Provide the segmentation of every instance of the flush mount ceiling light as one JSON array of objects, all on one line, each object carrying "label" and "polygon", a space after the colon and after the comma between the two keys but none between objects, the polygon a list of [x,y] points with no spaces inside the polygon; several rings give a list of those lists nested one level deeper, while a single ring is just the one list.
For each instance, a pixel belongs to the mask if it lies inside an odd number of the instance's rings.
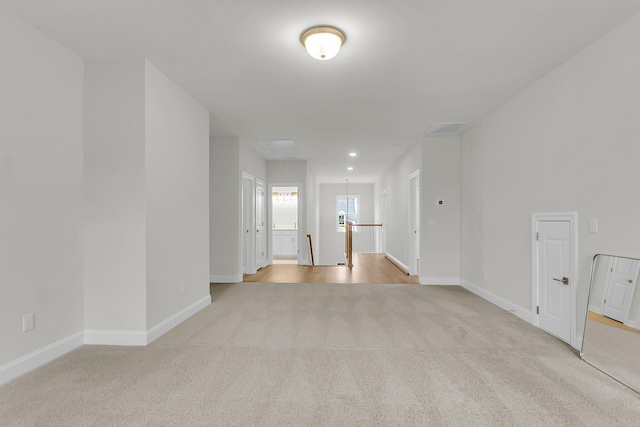
[{"label": "flush mount ceiling light", "polygon": [[306,29],[300,36],[300,40],[302,44],[306,49],[310,56],[319,60],[329,60],[337,55],[341,47],[346,42],[346,36],[343,31],[336,27],[323,25],[324,26],[316,26]]}]

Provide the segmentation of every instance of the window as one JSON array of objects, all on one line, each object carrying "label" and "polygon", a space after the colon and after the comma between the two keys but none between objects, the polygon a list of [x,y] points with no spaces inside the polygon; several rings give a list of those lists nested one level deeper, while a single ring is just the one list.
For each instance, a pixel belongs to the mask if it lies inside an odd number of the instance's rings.
[{"label": "window", "polygon": [[357,224],[358,214],[359,195],[338,195],[336,199],[337,201],[336,206],[337,232],[346,232],[346,221],[351,221]]}]

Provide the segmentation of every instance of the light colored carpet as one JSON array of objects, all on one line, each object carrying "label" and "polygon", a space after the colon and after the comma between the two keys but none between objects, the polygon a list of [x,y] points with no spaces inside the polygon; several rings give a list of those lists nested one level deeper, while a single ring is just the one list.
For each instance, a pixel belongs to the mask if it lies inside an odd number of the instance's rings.
[{"label": "light colored carpet", "polygon": [[263,426],[476,425],[498,426],[505,425],[638,425],[640,418],[640,396],[579,359],[575,352],[565,344],[461,288],[408,285],[300,285],[243,283],[231,285],[212,285],[212,305],[145,348],[84,346],[0,388],[0,425],[259,425]]},{"label": "light colored carpet", "polygon": [[584,358],[589,363],[627,385],[635,390],[640,391],[640,335],[636,330],[626,329],[616,326],[589,319],[587,323],[586,336],[583,350]]}]

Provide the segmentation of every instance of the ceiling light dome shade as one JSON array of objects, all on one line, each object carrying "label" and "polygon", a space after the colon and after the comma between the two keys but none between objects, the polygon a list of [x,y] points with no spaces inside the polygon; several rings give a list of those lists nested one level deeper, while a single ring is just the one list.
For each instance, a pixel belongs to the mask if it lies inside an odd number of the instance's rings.
[{"label": "ceiling light dome shade", "polygon": [[346,36],[343,31],[335,27],[329,26],[317,26],[308,29],[303,32],[300,37],[300,41],[305,47],[310,56],[319,60],[329,60],[337,55],[341,47],[346,42]]}]

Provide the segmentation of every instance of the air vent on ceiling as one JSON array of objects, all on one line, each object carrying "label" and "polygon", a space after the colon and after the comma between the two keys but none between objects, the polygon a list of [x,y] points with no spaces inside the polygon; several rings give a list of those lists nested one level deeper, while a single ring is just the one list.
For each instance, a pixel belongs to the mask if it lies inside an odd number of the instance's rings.
[{"label": "air vent on ceiling", "polygon": [[455,133],[461,130],[468,122],[451,122],[447,123],[433,123],[423,132],[428,135],[437,134],[450,134]]},{"label": "air vent on ceiling", "polygon": [[262,140],[258,141],[260,145],[272,154],[276,156],[289,157],[297,157],[300,153],[294,141],[292,140],[276,139],[278,140]]}]

